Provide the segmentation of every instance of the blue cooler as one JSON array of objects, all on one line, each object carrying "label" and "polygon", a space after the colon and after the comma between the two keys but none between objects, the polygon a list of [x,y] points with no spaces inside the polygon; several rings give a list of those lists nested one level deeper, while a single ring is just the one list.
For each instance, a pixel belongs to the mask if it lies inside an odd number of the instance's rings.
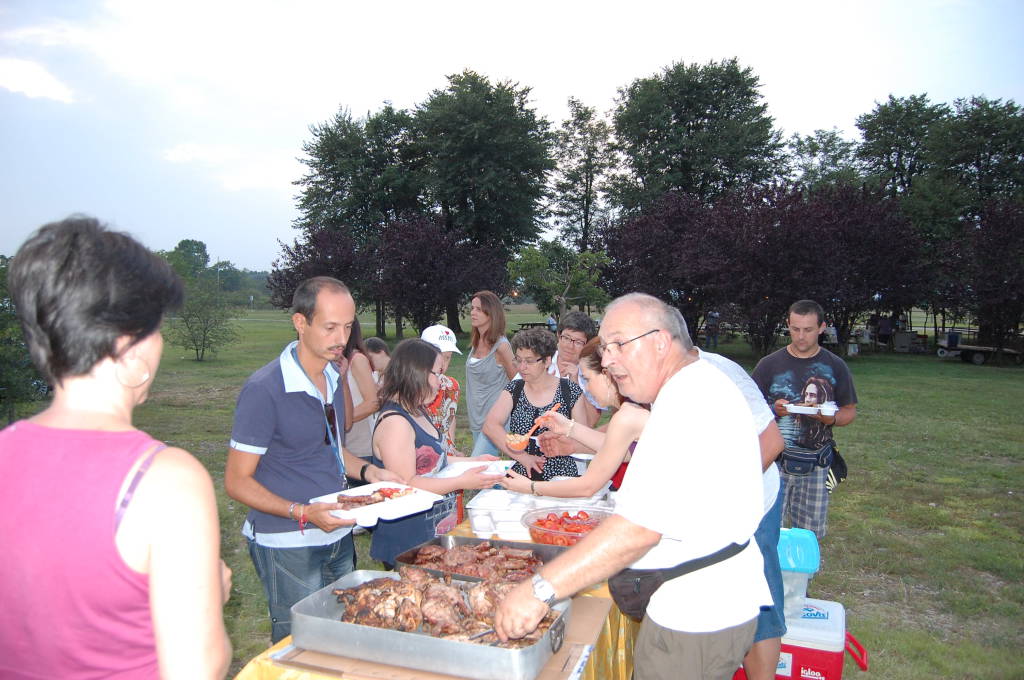
[{"label": "blue cooler", "polygon": [[800,617],[806,600],[807,585],[811,577],[818,571],[820,564],[820,553],[817,539],[813,531],[797,528],[782,528],[780,532],[778,551],[784,587],[784,613],[787,619]]}]

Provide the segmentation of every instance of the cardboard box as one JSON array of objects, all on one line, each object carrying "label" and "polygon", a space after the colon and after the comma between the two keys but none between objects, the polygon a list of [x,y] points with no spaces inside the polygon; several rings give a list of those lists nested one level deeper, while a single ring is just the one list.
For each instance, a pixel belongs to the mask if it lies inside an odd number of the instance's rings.
[{"label": "cardboard box", "polygon": [[[590,654],[606,622],[612,603],[610,599],[588,596],[578,596],[572,599],[573,614],[567,628],[563,645],[540,671],[535,680],[572,680],[581,676]],[[458,680],[453,676],[408,669],[381,663],[363,661],[305,650],[290,646],[271,656],[275,665],[318,673],[330,677],[344,678],[348,680]]]}]

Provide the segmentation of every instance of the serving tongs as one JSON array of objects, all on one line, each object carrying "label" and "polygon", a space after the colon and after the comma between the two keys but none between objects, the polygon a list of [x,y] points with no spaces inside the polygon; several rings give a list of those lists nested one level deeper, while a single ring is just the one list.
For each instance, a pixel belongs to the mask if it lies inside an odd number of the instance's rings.
[{"label": "serving tongs", "polygon": [[496,632],[493,627],[488,629],[468,637],[467,640],[475,640],[490,634],[495,634]]}]

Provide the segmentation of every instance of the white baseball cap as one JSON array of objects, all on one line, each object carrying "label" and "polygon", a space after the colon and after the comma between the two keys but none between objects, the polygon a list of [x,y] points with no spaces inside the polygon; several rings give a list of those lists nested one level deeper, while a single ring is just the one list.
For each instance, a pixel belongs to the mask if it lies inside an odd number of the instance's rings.
[{"label": "white baseball cap", "polygon": [[442,325],[436,325],[425,328],[421,334],[421,339],[434,345],[442,352],[451,351],[461,354],[462,353],[457,347],[455,334],[448,328]]}]

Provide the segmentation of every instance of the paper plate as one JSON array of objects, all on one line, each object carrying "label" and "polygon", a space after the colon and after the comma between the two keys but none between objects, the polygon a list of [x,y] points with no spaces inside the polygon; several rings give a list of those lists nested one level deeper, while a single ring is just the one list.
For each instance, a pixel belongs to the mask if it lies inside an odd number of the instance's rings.
[{"label": "paper plate", "polygon": [[474,468],[484,468],[483,473],[491,475],[504,475],[515,463],[515,461],[509,460],[487,461],[479,461],[459,459],[455,462],[449,461],[447,466],[439,472],[430,476],[437,478],[447,478],[456,477]]},{"label": "paper plate", "polygon": [[310,499],[310,503],[322,502],[335,503],[339,495],[350,496],[359,496],[368,495],[379,488],[395,488],[406,489],[413,488],[413,493],[401,497],[372,504],[349,510],[332,510],[331,515],[344,519],[353,519],[359,526],[370,527],[375,526],[379,519],[392,520],[430,509],[435,502],[442,500],[443,496],[394,482],[378,482]]}]

